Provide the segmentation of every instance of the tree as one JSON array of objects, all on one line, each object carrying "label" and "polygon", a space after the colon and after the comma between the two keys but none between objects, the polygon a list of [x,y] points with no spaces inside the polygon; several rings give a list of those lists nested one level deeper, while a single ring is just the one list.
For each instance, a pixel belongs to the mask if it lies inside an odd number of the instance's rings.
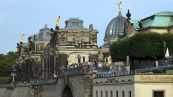
[{"label": "tree", "polygon": [[14,65],[15,61],[15,57],[16,53],[11,51],[9,52],[5,55],[4,54],[0,54],[0,75],[1,77],[6,76],[10,76],[12,65]]},{"label": "tree", "polygon": [[163,42],[165,41],[167,43],[167,47],[168,47],[171,54],[173,53],[173,43],[170,42],[173,42],[173,34],[167,34],[169,33],[164,34],[154,33],[138,33],[133,36],[128,38],[126,38],[120,39],[112,44],[110,47],[110,53],[113,61],[125,61],[127,55],[130,56],[131,60],[155,60],[162,59],[164,56],[164,50]]}]

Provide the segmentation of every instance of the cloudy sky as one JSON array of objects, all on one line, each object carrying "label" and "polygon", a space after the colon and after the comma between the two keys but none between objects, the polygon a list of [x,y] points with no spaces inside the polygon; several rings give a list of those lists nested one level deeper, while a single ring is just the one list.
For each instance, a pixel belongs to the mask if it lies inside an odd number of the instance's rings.
[{"label": "cloudy sky", "polygon": [[[110,20],[118,15],[118,10],[117,3],[118,5],[118,0],[1,0],[0,3],[0,38],[0,53],[6,53],[9,51],[16,51],[16,46],[17,42],[19,42],[20,35],[21,33],[25,34],[25,42],[27,42],[27,37],[34,34],[38,33],[39,29],[43,28],[46,23],[49,28],[54,28],[56,19],[59,16],[61,16],[60,27],[63,28],[65,23],[63,22],[66,20],[70,18],[70,17],[77,18],[84,20],[84,26],[87,27],[91,24],[93,24],[94,28],[98,30],[99,31],[98,36],[98,46],[102,45],[106,27]],[[173,6],[172,8],[173,0],[122,0],[122,13],[124,16],[129,8],[133,19],[141,19],[148,16],[161,11],[173,11]]]}]

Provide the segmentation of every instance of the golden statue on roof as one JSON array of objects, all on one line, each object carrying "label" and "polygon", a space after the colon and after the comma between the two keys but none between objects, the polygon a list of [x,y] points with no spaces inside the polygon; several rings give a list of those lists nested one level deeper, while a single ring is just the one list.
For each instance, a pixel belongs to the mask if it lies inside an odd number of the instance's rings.
[{"label": "golden statue on roof", "polygon": [[119,0],[118,5],[118,9],[121,14],[122,8],[122,2],[123,1]]},{"label": "golden statue on roof", "polygon": [[24,34],[21,34],[20,37],[20,43],[23,43],[24,41]]},{"label": "golden statue on roof", "polygon": [[56,27],[59,27],[60,17],[59,15],[56,21]]}]

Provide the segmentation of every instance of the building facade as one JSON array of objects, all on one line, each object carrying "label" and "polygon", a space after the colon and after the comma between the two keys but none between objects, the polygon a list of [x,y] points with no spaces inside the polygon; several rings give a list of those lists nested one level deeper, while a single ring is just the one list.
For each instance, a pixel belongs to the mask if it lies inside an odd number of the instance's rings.
[{"label": "building facade", "polygon": [[26,81],[30,81],[32,79],[40,79],[42,74],[42,70],[43,58],[44,51],[47,46],[47,45],[49,42],[51,37],[50,36],[50,29],[49,29],[46,24],[45,27],[39,30],[38,34],[31,36],[28,39],[28,43],[24,43],[22,40],[23,36],[21,36],[21,40],[20,43],[17,43],[17,56],[16,60],[17,74],[17,79],[19,80]]},{"label": "building facade", "polygon": [[54,31],[51,27],[51,29],[48,28],[46,24],[43,29],[40,29],[39,33],[28,38],[28,43],[24,43],[23,41],[17,44],[18,54],[16,61],[16,62],[18,69],[17,76],[20,76],[20,80],[28,81],[32,79],[53,78],[53,74],[58,74],[59,70],[61,67],[66,68],[73,65],[83,64],[87,64],[87,62],[93,62],[93,59],[97,61],[98,57],[97,35],[98,31],[94,29],[92,24],[87,28],[83,26],[83,20],[81,20],[77,18],[69,18],[71,19],[65,21],[65,27],[60,29],[57,25]]},{"label": "building facade", "polygon": [[83,26],[83,21],[77,18],[70,18],[69,20],[65,21],[65,27],[63,28],[56,27],[56,28],[54,31],[52,28],[50,44],[48,46],[45,52],[43,70],[44,71],[43,74],[44,78],[53,77],[52,75],[58,73],[58,71],[61,67],[66,68],[73,65],[87,63],[85,62],[90,62],[94,60],[97,60],[98,55],[97,36],[98,31],[94,29],[92,24],[87,28]]},{"label": "building facade", "polygon": [[[165,11],[161,11],[163,12],[159,12],[150,16],[140,20],[130,19],[130,16],[128,19],[125,23],[125,33],[126,35],[130,35],[131,33],[131,36],[135,33],[138,32],[148,32],[163,33],[173,33],[172,27],[173,25],[173,12]],[[132,33],[133,31],[133,34]]]},{"label": "building facade", "polygon": [[121,76],[105,78],[94,78],[93,81],[93,96],[91,97],[172,97],[173,93],[172,94],[173,88],[173,75],[131,75],[127,76]]}]

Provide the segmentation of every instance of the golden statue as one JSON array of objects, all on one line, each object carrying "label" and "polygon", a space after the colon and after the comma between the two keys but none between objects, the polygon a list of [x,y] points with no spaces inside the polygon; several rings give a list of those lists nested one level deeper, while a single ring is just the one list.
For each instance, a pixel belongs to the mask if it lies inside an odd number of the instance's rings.
[{"label": "golden statue", "polygon": [[23,43],[24,41],[24,34],[21,34],[20,37],[20,43]]},{"label": "golden statue", "polygon": [[119,12],[121,13],[122,7],[122,2],[123,1],[119,0],[118,7]]},{"label": "golden statue", "polygon": [[56,21],[56,27],[59,27],[60,17],[59,15]]}]

